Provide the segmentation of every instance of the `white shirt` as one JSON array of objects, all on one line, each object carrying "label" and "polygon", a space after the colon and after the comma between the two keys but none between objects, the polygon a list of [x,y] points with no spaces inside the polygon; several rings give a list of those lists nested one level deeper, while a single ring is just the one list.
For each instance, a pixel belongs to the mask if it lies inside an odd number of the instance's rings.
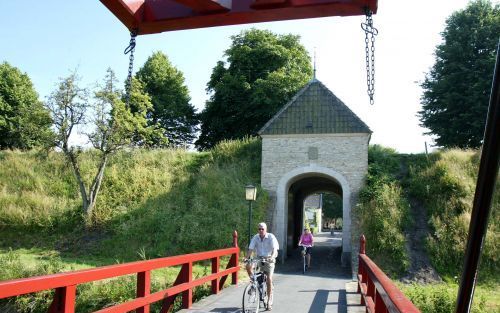
[{"label": "white shirt", "polygon": [[274,249],[277,250],[279,249],[279,245],[277,240],[275,236],[271,233],[266,233],[265,237],[261,239],[258,233],[251,239],[249,246],[249,250],[255,250],[258,257],[268,257],[272,256]]}]

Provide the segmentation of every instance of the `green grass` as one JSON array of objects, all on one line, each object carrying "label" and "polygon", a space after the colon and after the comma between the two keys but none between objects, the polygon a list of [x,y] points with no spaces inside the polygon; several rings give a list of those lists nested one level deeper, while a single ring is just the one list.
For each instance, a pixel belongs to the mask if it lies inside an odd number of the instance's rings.
[{"label": "green grass", "polygon": [[[367,253],[390,277],[398,279],[407,268],[409,260],[405,250],[404,230],[413,223],[409,214],[407,198],[411,196],[424,204],[427,210],[430,232],[426,241],[426,248],[431,261],[445,282],[441,284],[417,285],[399,285],[423,313],[453,312],[457,293],[457,279],[461,272],[479,163],[479,151],[451,150],[438,151],[429,155],[399,155],[393,150],[375,145],[369,148],[369,171],[367,176],[366,185],[360,194],[360,201],[355,211],[361,230],[369,239],[367,246]],[[500,312],[500,298],[498,290],[500,252],[498,243],[500,220],[500,186],[497,184],[490,215],[488,230],[481,258],[479,273],[479,283],[476,291],[473,312]]]},{"label": "green grass", "polygon": [[[0,280],[37,275],[222,248],[231,245],[232,230],[239,229],[239,247],[246,246],[248,205],[244,199],[244,186],[250,183],[258,185],[260,181],[261,142],[256,139],[223,142],[209,152],[196,153],[179,150],[154,150],[134,149],[120,152],[110,160],[93,215],[89,217],[82,215],[81,200],[73,174],[60,153],[0,151]],[[478,152],[455,150],[439,151],[428,155],[402,155],[391,149],[373,145],[369,150],[369,172],[355,214],[357,221],[368,238],[368,253],[382,269],[394,278],[404,273],[409,264],[405,243],[404,230],[412,224],[408,208],[408,196],[415,197],[428,209],[430,233],[427,240],[427,249],[432,262],[447,283],[439,285],[403,286],[404,290],[423,312],[447,312],[456,297],[456,277],[460,275],[479,158]],[[498,289],[500,251],[498,247],[500,194],[498,184],[481,262],[474,312],[498,312],[500,307]],[[83,286],[78,288],[78,311],[89,311],[132,298],[136,280],[132,276]],[[50,296],[49,292],[19,298],[17,302],[0,302],[0,312],[41,312],[47,307]],[[153,276],[153,290],[159,290],[172,283],[179,269],[157,270]],[[82,171],[87,182],[92,178],[96,161],[94,153],[88,151],[81,154]],[[258,199],[254,205],[254,221],[263,220],[269,200],[267,195],[259,186]],[[195,290],[197,298],[207,294],[208,286]],[[197,274],[207,271],[207,264],[196,266]]]},{"label": "green grass", "polygon": [[[398,284],[398,286],[413,303],[419,308],[422,313],[449,313],[454,312],[456,304],[456,300],[458,292],[458,285],[455,283],[441,283],[437,284],[421,285],[414,284],[410,285]],[[497,299],[500,299],[500,293],[499,289],[488,285],[484,285],[476,287],[473,302],[471,313],[496,313],[500,312],[500,304]]]},{"label": "green grass", "polygon": [[[260,139],[246,139],[222,143],[212,150],[204,153],[194,153],[181,150],[149,150],[137,149],[119,152],[109,162],[93,216],[82,216],[80,198],[72,173],[59,152],[52,152],[47,155],[35,152],[0,151],[0,255],[13,260],[3,262],[1,280],[77,269],[223,248],[231,245],[233,229],[239,230],[239,246],[245,246],[247,242],[248,205],[244,198],[244,186],[250,183],[257,185],[260,181]],[[135,281],[123,277],[119,282],[90,284],[79,287],[79,307],[85,312],[102,304],[119,302],[129,297]],[[23,297],[15,305],[19,312],[41,312],[48,305],[49,293],[41,293],[33,298]],[[267,194],[259,188],[259,195],[253,210],[255,222],[263,219],[268,202]],[[89,151],[80,154],[83,175],[89,182],[95,163],[95,156]],[[161,288],[165,282],[155,280],[153,288]],[[207,290],[206,286],[194,292],[200,296]],[[91,298],[101,296],[105,298],[92,304]]]},{"label": "green grass", "polygon": [[403,190],[397,178],[400,168],[400,157],[394,150],[376,145],[369,147],[369,166],[366,184],[360,193],[360,200],[354,212],[359,222],[360,230],[368,239],[367,253],[384,271],[395,276],[400,275],[409,267],[409,259],[405,247],[404,229],[411,221],[408,209],[409,205],[404,195]]},{"label": "green grass", "polygon": [[[430,155],[428,160],[422,158],[412,163],[408,185],[408,192],[423,202],[427,209],[429,217],[429,224],[431,231],[427,238],[427,249],[432,262],[441,275],[452,278],[456,276],[460,276],[471,215],[479,162],[479,152],[454,149],[439,151]],[[500,185],[497,184],[492,204],[486,239],[484,245],[481,258],[479,277],[480,281],[486,282],[493,280],[497,285],[499,280],[500,252],[498,241],[500,234]]]},{"label": "green grass", "polygon": [[[241,141],[223,142],[211,151],[203,153],[192,153],[181,150],[138,150],[123,151],[113,157],[107,169],[96,207],[91,218],[83,216],[77,187],[72,175],[60,153],[53,152],[46,156],[41,156],[35,152],[0,151],[0,235],[2,239],[0,249],[37,247],[83,258],[105,258],[125,261],[136,260],[140,251],[149,258],[219,248],[231,244],[232,232],[236,229],[240,231],[241,246],[245,244],[247,225],[247,204],[244,199],[244,186],[250,183],[258,184],[260,180],[260,141],[256,139],[246,139]],[[268,200],[267,195],[260,189],[258,199],[255,204],[254,217],[255,221],[263,219]],[[94,158],[91,152],[86,152],[81,155],[83,175],[90,180]]]}]

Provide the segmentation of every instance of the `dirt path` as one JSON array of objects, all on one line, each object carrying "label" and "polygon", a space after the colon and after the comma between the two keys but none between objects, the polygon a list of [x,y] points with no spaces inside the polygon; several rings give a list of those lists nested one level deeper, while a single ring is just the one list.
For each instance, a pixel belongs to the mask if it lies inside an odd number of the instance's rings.
[{"label": "dirt path", "polygon": [[410,282],[425,283],[442,281],[436,270],[432,266],[427,254],[425,247],[425,239],[429,231],[427,221],[427,216],[425,207],[415,199],[409,198],[410,210],[414,223],[406,233],[406,246],[410,259],[410,267],[406,276],[402,277],[402,281],[408,283]]},{"label": "dirt path", "polygon": [[[410,213],[414,223],[405,231],[406,241],[406,249],[410,258],[410,267],[406,275],[401,280],[406,283],[414,282],[421,283],[439,282],[441,279],[437,272],[432,266],[427,254],[425,246],[425,241],[426,237],[429,232],[427,211],[424,205],[418,200],[407,195],[407,198],[410,205]],[[401,163],[401,171],[398,179],[401,181],[408,177],[408,166],[404,158]]]}]

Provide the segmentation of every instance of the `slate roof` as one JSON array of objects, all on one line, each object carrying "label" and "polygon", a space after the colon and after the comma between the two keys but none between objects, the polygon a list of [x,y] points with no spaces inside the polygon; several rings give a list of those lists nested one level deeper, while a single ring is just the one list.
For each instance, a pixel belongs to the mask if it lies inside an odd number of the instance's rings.
[{"label": "slate roof", "polygon": [[301,134],[320,134],[343,133],[372,133],[368,126],[325,86],[318,79],[313,79],[301,90],[279,111],[264,125],[258,133],[262,135]]}]

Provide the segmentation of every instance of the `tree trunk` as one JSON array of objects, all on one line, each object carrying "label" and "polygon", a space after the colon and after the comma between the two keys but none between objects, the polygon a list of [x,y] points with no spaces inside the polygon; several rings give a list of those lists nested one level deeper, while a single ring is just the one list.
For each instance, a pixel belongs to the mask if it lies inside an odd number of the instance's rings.
[{"label": "tree trunk", "polygon": [[83,179],[82,178],[76,157],[73,152],[66,148],[67,149],[63,149],[63,151],[69,160],[72,166],[75,177],[79,186],[83,207],[84,212],[87,213],[90,205],[89,200]]},{"label": "tree trunk", "polygon": [[108,153],[104,153],[101,160],[101,163],[94,179],[90,188],[88,201],[89,199],[89,204],[88,208],[86,212],[87,215],[90,215],[95,205],[95,204],[100,188],[104,174],[104,172],[107,162],[108,157]]}]

